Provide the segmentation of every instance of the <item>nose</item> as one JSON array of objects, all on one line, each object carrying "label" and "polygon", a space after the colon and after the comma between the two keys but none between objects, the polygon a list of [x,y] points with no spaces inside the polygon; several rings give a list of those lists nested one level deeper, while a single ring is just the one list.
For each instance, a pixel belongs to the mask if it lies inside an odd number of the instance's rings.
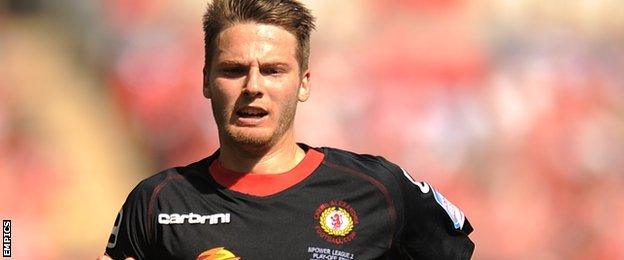
[{"label": "nose", "polygon": [[245,96],[252,97],[262,97],[263,93],[263,89],[261,85],[261,76],[258,68],[257,67],[253,67],[249,69],[244,88],[243,89],[243,93]]}]

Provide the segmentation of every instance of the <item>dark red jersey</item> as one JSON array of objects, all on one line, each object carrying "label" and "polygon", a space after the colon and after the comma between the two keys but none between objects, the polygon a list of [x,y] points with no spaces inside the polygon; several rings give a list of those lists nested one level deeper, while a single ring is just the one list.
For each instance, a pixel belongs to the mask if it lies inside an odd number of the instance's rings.
[{"label": "dark red jersey", "polygon": [[131,192],[119,213],[105,252],[116,260],[129,256],[139,259],[375,259],[468,259],[472,254],[475,246],[468,237],[473,228],[462,212],[427,183],[414,181],[403,169],[381,157],[357,154],[332,148],[312,148],[302,145],[307,155],[295,168],[287,173],[272,175],[236,173],[226,170],[218,163],[218,153],[188,166],[169,169],[144,180]]}]

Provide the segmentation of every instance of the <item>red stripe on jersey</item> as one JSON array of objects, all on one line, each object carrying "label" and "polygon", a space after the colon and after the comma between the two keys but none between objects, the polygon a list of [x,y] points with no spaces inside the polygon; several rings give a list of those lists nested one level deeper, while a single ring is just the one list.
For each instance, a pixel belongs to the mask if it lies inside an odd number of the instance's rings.
[{"label": "red stripe on jersey", "polygon": [[166,176],[166,178],[160,181],[155,187],[150,197],[147,214],[146,232],[148,236],[148,240],[153,238],[155,242],[157,239],[155,231],[151,228],[156,226],[155,222],[151,222],[155,219],[154,217],[155,207],[156,201],[162,189],[163,188],[172,181],[176,179],[182,179],[183,177],[178,174],[173,174]]},{"label": "red stripe on jersey", "polygon": [[214,160],[209,167],[210,173],[217,183],[229,189],[242,193],[257,196],[267,196],[275,194],[295,185],[310,175],[321,163],[324,157],[323,153],[314,149],[310,148],[301,162],[288,172],[277,174],[265,174],[249,172],[245,173],[235,172],[224,168],[218,160]]}]

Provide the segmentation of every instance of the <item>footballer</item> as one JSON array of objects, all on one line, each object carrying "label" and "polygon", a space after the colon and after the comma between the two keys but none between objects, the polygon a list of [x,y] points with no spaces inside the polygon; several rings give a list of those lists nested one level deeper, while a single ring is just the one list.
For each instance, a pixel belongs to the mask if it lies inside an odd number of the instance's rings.
[{"label": "footballer", "polygon": [[428,183],[414,181],[405,170],[381,157],[356,153],[327,147],[312,147],[296,141],[293,127],[297,104],[308,99],[311,89],[311,73],[307,63],[310,53],[310,34],[314,27],[314,18],[306,7],[294,0],[216,0],[209,4],[203,20],[205,55],[203,94],[211,102],[214,119],[217,125],[220,147],[210,156],[191,164],[162,171],[140,182],[130,193],[118,214],[102,259],[325,259],[470,259],[475,246],[468,236],[474,229],[463,213]]}]

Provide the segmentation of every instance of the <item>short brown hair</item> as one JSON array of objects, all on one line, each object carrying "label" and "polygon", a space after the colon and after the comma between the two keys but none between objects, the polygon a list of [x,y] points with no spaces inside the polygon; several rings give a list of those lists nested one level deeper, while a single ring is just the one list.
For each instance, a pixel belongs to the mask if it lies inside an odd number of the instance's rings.
[{"label": "short brown hair", "polygon": [[288,31],[294,35],[298,41],[297,52],[297,58],[301,71],[307,70],[310,50],[310,35],[312,30],[315,29],[314,18],[309,10],[302,4],[295,0],[215,0],[209,4],[206,12],[203,17],[204,42],[205,46],[205,64],[209,65],[214,54],[215,42],[217,35],[223,30],[236,23],[253,22],[278,26]]}]

